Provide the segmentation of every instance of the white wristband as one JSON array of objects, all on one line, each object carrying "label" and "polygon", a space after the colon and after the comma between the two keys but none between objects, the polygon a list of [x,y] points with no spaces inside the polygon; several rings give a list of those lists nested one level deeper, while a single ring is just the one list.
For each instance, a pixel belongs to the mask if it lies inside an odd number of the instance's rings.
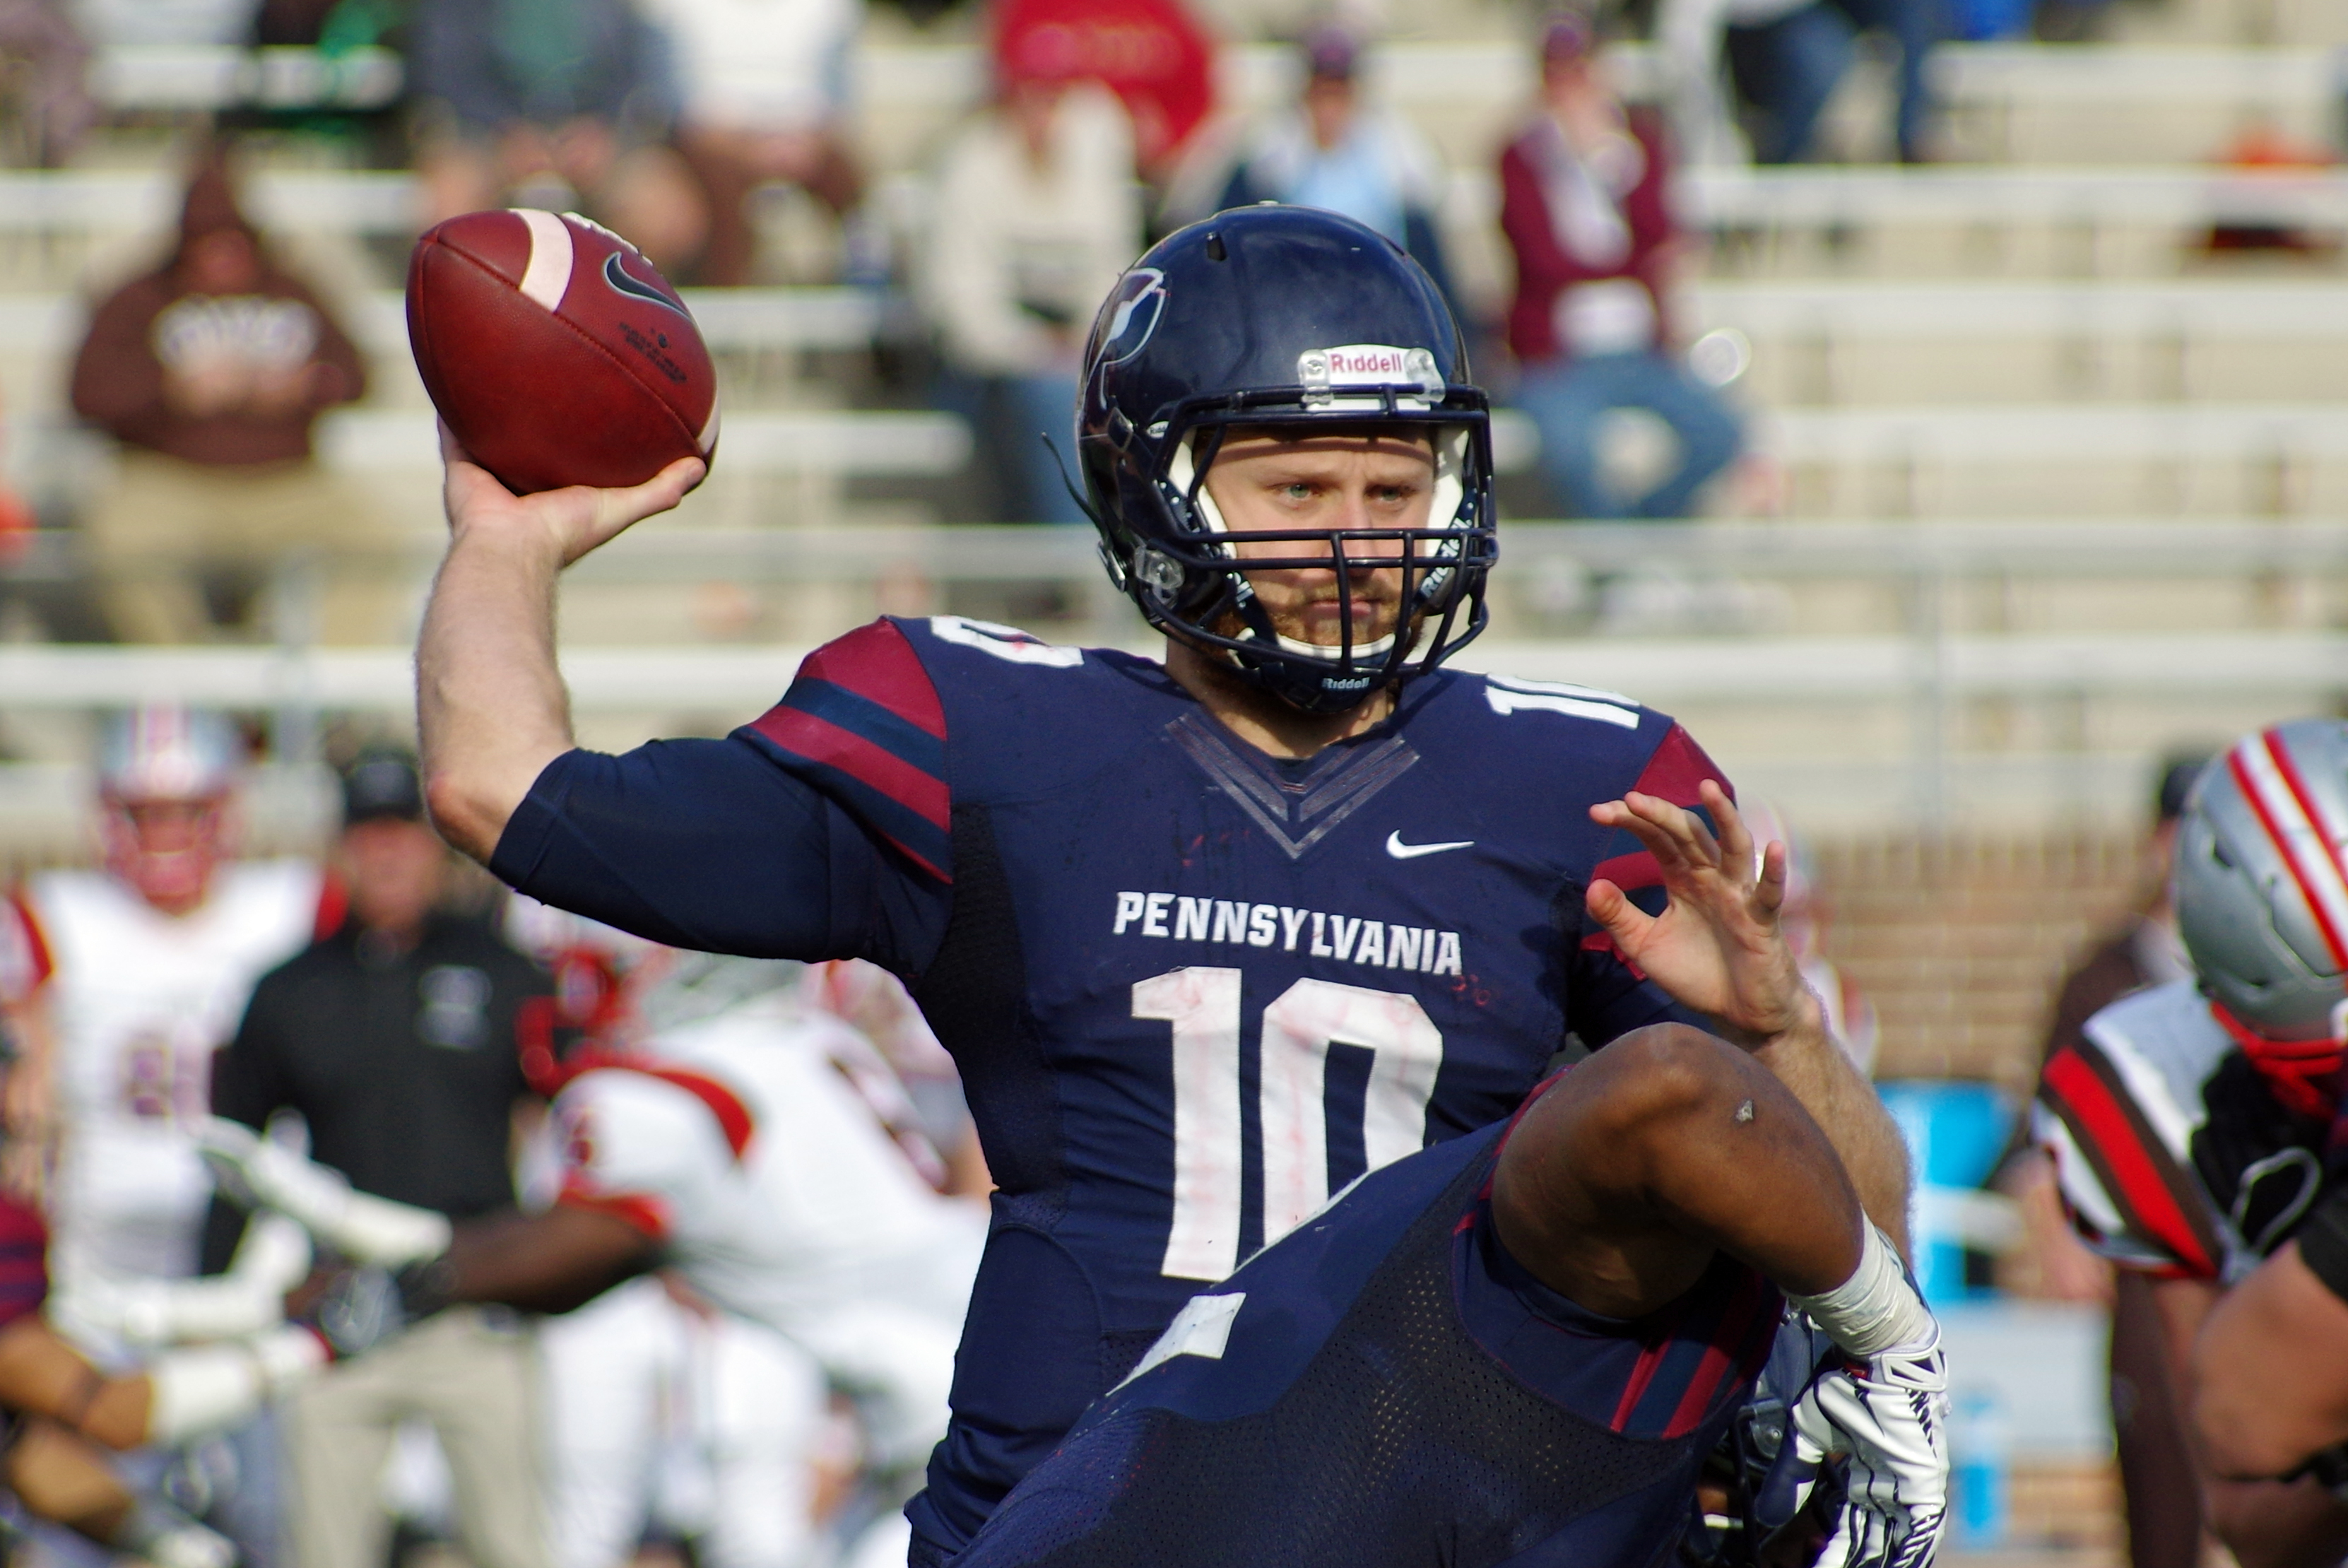
[{"label": "white wristband", "polygon": [[1891,1349],[1929,1345],[1937,1333],[1937,1321],[1903,1274],[1897,1253],[1871,1222],[1864,1226],[1861,1260],[1852,1276],[1836,1288],[1815,1297],[1788,1294],[1787,1302],[1808,1315],[1844,1352],[1870,1359]]}]

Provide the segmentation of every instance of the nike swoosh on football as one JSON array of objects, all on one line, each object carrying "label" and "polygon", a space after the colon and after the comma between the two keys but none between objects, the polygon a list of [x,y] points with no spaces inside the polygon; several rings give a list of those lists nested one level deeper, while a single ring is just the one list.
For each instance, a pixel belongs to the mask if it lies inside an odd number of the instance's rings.
[{"label": "nike swoosh on football", "polygon": [[1460,841],[1414,845],[1404,843],[1397,830],[1390,833],[1385,842],[1385,850],[1394,859],[1404,860],[1473,846],[1474,841]]}]

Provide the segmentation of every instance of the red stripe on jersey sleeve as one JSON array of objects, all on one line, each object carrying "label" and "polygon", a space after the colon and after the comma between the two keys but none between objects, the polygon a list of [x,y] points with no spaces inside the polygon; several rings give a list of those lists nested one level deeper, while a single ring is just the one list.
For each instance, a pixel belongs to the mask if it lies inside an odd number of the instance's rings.
[{"label": "red stripe on jersey sleeve", "polygon": [[1725,774],[1682,727],[1675,722],[1652,755],[1632,789],[1641,792],[1657,796],[1687,809],[1699,805],[1697,789],[1706,779],[1715,782],[1734,801],[1735,793]]},{"label": "red stripe on jersey sleeve", "polygon": [[636,1228],[654,1241],[666,1242],[670,1223],[666,1205],[657,1198],[642,1194],[610,1194],[595,1191],[574,1176],[567,1178],[556,1199],[558,1205],[612,1214]]},{"label": "red stripe on jersey sleeve", "polygon": [[716,1119],[735,1158],[741,1159],[757,1130],[754,1115],[734,1091],[720,1081],[689,1069],[664,1065],[657,1060],[603,1050],[587,1050],[573,1055],[533,1083],[534,1089],[551,1099],[579,1078],[595,1071],[613,1070],[641,1074],[682,1088],[702,1101]]},{"label": "red stripe on jersey sleeve", "polygon": [[322,876],[317,903],[314,914],[312,941],[322,941],[333,935],[341,928],[348,911],[347,889],[339,876],[330,870]]},{"label": "red stripe on jersey sleeve", "polygon": [[1666,1337],[1651,1341],[1643,1350],[1625,1386],[1611,1422],[1612,1429],[1617,1432],[1624,1432],[1643,1397],[1662,1364],[1672,1341]]},{"label": "red stripe on jersey sleeve", "polygon": [[2110,1194],[2132,1211],[2135,1221],[2200,1278],[2216,1278],[2219,1273],[2214,1238],[2207,1236],[2180,1202],[2161,1167],[2171,1162],[2147,1148],[2127,1110],[2075,1045],[2056,1051],[2042,1070],[2042,1085],[2060,1100],[2057,1107],[2079,1138],[2083,1152],[2103,1167],[2117,1189]]},{"label": "red stripe on jersey sleeve", "polygon": [[866,785],[942,830],[950,826],[950,791],[945,782],[899,758],[870,740],[814,715],[786,707],[777,707],[757,721],[753,727],[785,749],[811,762],[833,768]]},{"label": "red stripe on jersey sleeve", "polygon": [[880,620],[845,634],[809,654],[799,667],[798,677],[819,679],[861,696],[941,740],[947,732],[941,701],[929,675],[904,634],[892,622]]},{"label": "red stripe on jersey sleeve", "polygon": [[36,913],[20,892],[11,892],[0,904],[0,923],[5,923],[5,929],[0,929],[0,1003],[24,1002],[55,974],[54,954]]},{"label": "red stripe on jersey sleeve", "polygon": [[1766,1290],[1756,1274],[1747,1274],[1729,1304],[1662,1436],[1667,1439],[1685,1435],[1703,1422],[1723,1381],[1733,1369],[1743,1375],[1755,1319]]}]

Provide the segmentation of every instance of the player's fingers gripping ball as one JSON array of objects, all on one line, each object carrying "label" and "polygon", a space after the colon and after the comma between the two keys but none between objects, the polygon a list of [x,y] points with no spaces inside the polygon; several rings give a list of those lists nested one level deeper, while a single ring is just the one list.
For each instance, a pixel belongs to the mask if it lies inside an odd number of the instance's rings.
[{"label": "player's fingers gripping ball", "polygon": [[445,221],[421,236],[411,259],[406,295],[411,348],[424,384],[447,428],[466,454],[519,495],[578,485],[617,490],[644,484],[678,459],[712,459],[719,429],[717,389],[709,354],[684,302],[636,249],[618,235],[577,215],[498,209]]}]

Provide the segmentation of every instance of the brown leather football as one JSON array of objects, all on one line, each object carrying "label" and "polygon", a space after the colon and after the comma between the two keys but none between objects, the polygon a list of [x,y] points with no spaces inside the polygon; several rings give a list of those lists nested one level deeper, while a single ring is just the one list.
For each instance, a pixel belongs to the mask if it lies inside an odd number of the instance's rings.
[{"label": "brown leather football", "polygon": [[442,222],[420,237],[413,254],[406,290],[411,351],[437,410],[465,451],[518,494],[576,485],[620,487],[644,483],[677,458],[713,456],[719,428],[716,380],[708,353],[684,303],[641,253],[621,237],[579,216],[526,209],[472,212]]}]

